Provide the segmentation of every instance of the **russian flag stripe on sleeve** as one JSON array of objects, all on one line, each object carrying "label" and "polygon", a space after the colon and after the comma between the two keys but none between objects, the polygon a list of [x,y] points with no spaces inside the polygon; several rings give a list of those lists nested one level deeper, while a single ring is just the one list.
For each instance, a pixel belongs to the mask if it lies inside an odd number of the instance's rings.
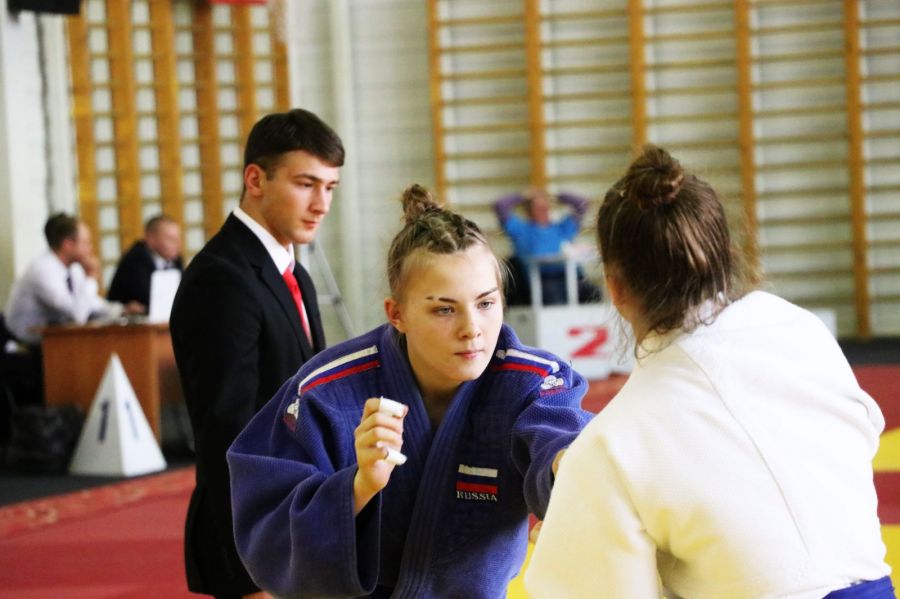
[{"label": "russian flag stripe on sleeve", "polygon": [[331,381],[337,379],[380,366],[380,362],[377,358],[368,362],[364,362],[351,367],[346,368],[322,377],[313,381],[306,386],[306,391],[317,386]]},{"label": "russian flag stripe on sleeve", "polygon": [[514,370],[532,372],[541,376],[541,377],[545,377],[549,374],[548,369],[533,365],[510,362],[511,363],[505,363],[494,369],[499,370]]},{"label": "russian flag stripe on sleeve", "polygon": [[558,372],[560,368],[559,364],[555,361],[549,360],[533,354],[514,349],[510,349],[503,351],[501,356],[498,350],[498,357],[505,359],[506,357],[510,357],[522,359],[534,362],[548,366],[553,373]]},{"label": "russian flag stripe on sleeve", "polygon": [[363,349],[340,357],[325,364],[307,375],[298,385],[298,394],[302,393],[303,389],[311,380],[320,375],[348,363],[358,359],[377,354],[378,350],[377,345],[373,345]]}]

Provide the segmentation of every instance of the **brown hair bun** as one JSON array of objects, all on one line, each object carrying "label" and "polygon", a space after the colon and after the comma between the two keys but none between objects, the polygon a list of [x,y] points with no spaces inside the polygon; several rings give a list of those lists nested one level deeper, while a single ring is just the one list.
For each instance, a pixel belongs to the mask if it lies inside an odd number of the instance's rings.
[{"label": "brown hair bun", "polygon": [[680,163],[665,150],[653,145],[647,145],[640,156],[632,163],[624,178],[625,194],[631,197],[641,210],[650,210],[668,205],[674,202],[682,187],[684,180],[684,173]]}]

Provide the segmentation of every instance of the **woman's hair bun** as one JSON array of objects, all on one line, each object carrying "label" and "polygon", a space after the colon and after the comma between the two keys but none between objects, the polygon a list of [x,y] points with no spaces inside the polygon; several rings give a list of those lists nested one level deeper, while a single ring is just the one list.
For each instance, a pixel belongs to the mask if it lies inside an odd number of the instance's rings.
[{"label": "woman's hair bun", "polygon": [[665,150],[649,143],[643,149],[642,153],[631,165],[625,176],[623,193],[637,203],[642,210],[648,210],[668,205],[675,201],[684,180],[684,173],[679,161],[675,159]]},{"label": "woman's hair bun", "polygon": [[426,188],[418,184],[413,184],[404,191],[401,197],[404,214],[404,222],[407,224],[414,222],[427,212],[442,210],[441,206],[432,196]]}]

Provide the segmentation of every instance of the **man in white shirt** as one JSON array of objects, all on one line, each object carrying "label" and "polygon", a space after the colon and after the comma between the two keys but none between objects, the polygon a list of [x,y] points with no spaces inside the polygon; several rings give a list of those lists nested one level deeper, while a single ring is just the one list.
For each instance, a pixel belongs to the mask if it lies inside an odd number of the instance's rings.
[{"label": "man in white shirt", "polygon": [[90,230],[81,220],[60,212],[50,217],[45,226],[44,230],[50,249],[36,259],[14,284],[6,308],[6,327],[19,342],[33,346],[40,345],[42,328],[50,325],[72,323],[84,324],[91,316],[116,316],[123,312],[132,312],[132,306],[109,302],[98,295],[98,275],[101,264],[93,252]]},{"label": "man in white shirt", "polygon": [[43,403],[43,374],[40,348],[42,329],[50,325],[72,323],[84,324],[92,315],[115,316],[123,312],[133,313],[135,306],[108,302],[98,295],[98,283],[99,261],[93,253],[90,231],[84,223],[72,216],[61,213],[50,216],[43,229],[50,249],[37,258],[14,284],[6,306],[4,339],[10,336],[13,340],[0,349],[8,354],[3,359],[9,374],[16,379],[15,401],[19,404]]}]

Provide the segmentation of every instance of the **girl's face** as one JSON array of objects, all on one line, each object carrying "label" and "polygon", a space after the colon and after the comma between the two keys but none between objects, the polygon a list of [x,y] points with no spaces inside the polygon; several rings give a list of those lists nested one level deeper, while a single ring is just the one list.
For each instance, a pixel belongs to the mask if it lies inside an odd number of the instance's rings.
[{"label": "girl's face", "polygon": [[478,378],[485,370],[495,349],[503,319],[502,299],[494,255],[484,245],[474,245],[465,251],[452,254],[429,254],[420,265],[409,272],[401,303],[392,297],[385,300],[385,308],[389,319],[395,328],[406,336],[408,356],[423,397],[448,397],[462,382]]}]

